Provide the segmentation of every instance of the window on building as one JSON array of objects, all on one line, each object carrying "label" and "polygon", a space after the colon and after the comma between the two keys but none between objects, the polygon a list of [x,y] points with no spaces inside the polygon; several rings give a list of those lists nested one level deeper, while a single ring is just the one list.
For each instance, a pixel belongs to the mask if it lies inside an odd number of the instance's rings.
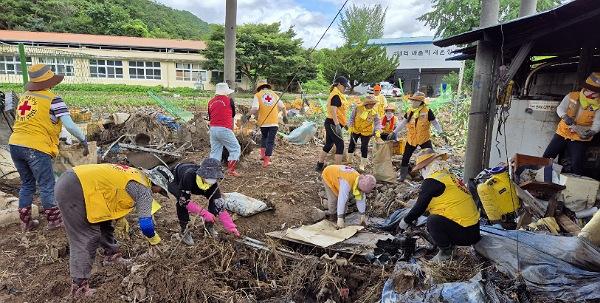
[{"label": "window on building", "polygon": [[176,63],[176,80],[181,81],[191,81],[198,82],[199,80],[206,81],[207,79],[207,71],[201,69],[200,64],[182,63]]},{"label": "window on building", "polygon": [[123,72],[122,61],[108,60],[90,60],[90,73],[91,77],[100,78],[123,78]]},{"label": "window on building", "polygon": [[216,70],[212,70],[211,73],[211,82],[215,84],[218,83],[220,83],[224,81],[224,75],[222,71]]},{"label": "window on building", "polygon": [[74,76],[74,72],[73,59],[71,58],[40,58],[40,63],[43,63],[49,65],[55,73],[67,76]]},{"label": "window on building", "polygon": [[161,80],[161,69],[160,62],[133,61],[129,61],[129,70],[130,78],[133,79]]},{"label": "window on building", "polygon": [[[21,69],[20,60],[18,56],[0,56],[0,74],[7,74],[20,75],[21,73]],[[31,66],[31,57],[27,57],[26,62],[28,66]]]}]

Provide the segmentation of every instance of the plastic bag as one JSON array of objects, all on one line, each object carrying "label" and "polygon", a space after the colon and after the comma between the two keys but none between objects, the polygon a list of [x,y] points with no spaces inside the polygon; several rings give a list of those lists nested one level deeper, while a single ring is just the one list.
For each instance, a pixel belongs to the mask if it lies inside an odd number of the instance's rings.
[{"label": "plastic bag", "polygon": [[375,142],[373,153],[373,174],[377,181],[385,182],[396,183],[396,172],[393,165],[391,160],[393,153],[393,142],[390,141],[381,143]]},{"label": "plastic bag", "polygon": [[238,214],[244,217],[252,216],[252,215],[272,209],[272,207],[268,205],[264,202],[244,195],[236,192],[234,192],[225,194],[225,201],[224,208],[230,211]]},{"label": "plastic bag", "polygon": [[295,129],[287,135],[283,135],[284,139],[293,144],[306,144],[310,142],[314,137],[317,131],[317,127],[315,122],[304,121],[302,125]]}]

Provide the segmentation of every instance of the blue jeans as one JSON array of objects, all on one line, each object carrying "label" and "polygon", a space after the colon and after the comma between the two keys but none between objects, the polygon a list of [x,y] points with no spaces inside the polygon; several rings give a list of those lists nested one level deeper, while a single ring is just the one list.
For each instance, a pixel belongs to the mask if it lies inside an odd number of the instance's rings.
[{"label": "blue jeans", "polygon": [[228,161],[238,161],[240,157],[241,152],[241,148],[239,143],[232,130],[224,127],[214,127],[210,127],[210,144],[211,146],[210,157],[221,161],[223,149],[224,146],[228,150],[229,154]]},{"label": "blue jeans", "polygon": [[21,188],[19,194],[19,208],[27,207],[31,205],[33,200],[33,196],[36,191],[36,181],[40,188],[39,192],[42,205],[44,209],[55,207],[56,203],[54,197],[54,191],[55,181],[52,164],[52,156],[30,148],[14,145],[10,145],[10,149],[11,157],[20,176],[21,182]]}]

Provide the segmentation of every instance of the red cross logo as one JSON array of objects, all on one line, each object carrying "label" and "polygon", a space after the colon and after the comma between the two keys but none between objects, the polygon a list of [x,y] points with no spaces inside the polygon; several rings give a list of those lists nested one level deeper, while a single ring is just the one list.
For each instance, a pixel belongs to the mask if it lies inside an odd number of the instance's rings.
[{"label": "red cross logo", "polygon": [[270,103],[272,99],[270,95],[267,95],[265,98],[265,100],[269,103]]},{"label": "red cross logo", "polygon": [[20,116],[25,116],[26,112],[32,109],[32,107],[27,103],[29,103],[27,99],[23,104],[18,107],[17,110],[20,111]]}]

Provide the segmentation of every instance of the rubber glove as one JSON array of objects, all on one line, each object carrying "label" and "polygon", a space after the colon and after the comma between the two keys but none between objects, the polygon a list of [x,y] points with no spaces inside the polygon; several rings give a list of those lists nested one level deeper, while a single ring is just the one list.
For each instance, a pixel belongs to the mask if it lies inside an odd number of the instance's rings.
[{"label": "rubber glove", "polygon": [[155,234],[153,237],[147,238],[149,243],[154,246],[155,245],[159,244],[161,241],[161,240],[160,236],[156,233]]},{"label": "rubber glove", "polygon": [[397,134],[393,132],[388,136],[388,141],[397,141]]},{"label": "rubber glove", "polygon": [[410,224],[406,223],[404,219],[402,219],[399,224],[398,227],[398,232],[399,232],[403,231],[407,229],[409,225]]},{"label": "rubber glove", "polygon": [[207,210],[201,207],[200,205],[193,201],[189,201],[186,207],[189,213],[195,214],[202,217],[203,218],[205,222],[211,222],[211,223],[215,221],[215,219],[214,215]]},{"label": "rubber glove", "polygon": [[337,228],[340,229],[344,228],[345,226],[345,222],[344,218],[337,218]]},{"label": "rubber glove", "polygon": [[564,115],[562,118],[562,119],[566,124],[570,126],[571,125],[575,124],[575,122],[573,118],[567,115]]},{"label": "rubber glove", "polygon": [[224,210],[220,212],[218,216],[219,220],[222,224],[224,229],[228,232],[236,236],[236,237],[240,237],[240,234],[237,228],[230,215],[227,211]]},{"label": "rubber glove", "polygon": [[377,138],[381,138],[381,130],[380,132],[379,130],[375,132],[376,139]]},{"label": "rubber glove", "polygon": [[115,230],[115,234],[118,238],[123,239],[129,239],[129,233],[130,227],[129,229],[129,224],[125,217],[122,217],[122,218],[115,220],[115,226],[114,224]]}]

